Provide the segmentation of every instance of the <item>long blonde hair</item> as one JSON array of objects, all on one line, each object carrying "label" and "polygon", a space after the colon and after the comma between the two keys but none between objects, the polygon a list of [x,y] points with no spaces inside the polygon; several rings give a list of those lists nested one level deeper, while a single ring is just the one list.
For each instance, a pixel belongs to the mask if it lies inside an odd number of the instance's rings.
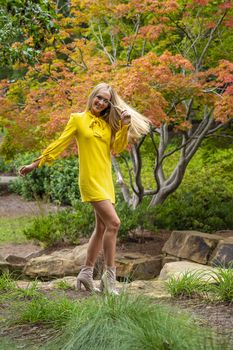
[{"label": "long blonde hair", "polygon": [[150,127],[150,121],[144,116],[138,112],[124,101],[111,86],[105,83],[99,83],[93,90],[89,96],[86,107],[86,111],[92,110],[91,109],[94,97],[102,90],[106,90],[109,91],[111,97],[109,106],[103,112],[103,117],[109,124],[114,135],[119,129],[120,127],[121,113],[126,110],[131,117],[131,121],[130,126],[128,130],[128,142],[132,143],[136,141],[143,135],[148,134]]}]

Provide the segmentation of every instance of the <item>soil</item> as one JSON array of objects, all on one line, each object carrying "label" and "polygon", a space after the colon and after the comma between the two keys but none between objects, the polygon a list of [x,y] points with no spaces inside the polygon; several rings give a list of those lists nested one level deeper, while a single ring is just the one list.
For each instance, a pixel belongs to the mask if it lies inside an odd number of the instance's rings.
[{"label": "soil", "polygon": [[52,212],[59,210],[60,207],[57,206],[53,204],[49,204],[41,201],[28,201],[24,200],[19,196],[15,194],[11,194],[7,193],[9,194],[0,195],[0,217],[10,217],[15,218],[19,217],[32,216],[41,215],[45,213]]},{"label": "soil", "polygon": [[[208,303],[198,299],[159,299],[157,302],[172,306],[179,310],[187,311],[193,315],[197,322],[202,326],[207,326],[214,330],[219,335],[224,336],[228,339],[233,348],[233,304],[219,303]],[[13,221],[15,217],[19,217],[37,215],[41,214],[41,209],[45,212],[56,211],[57,207],[50,204],[24,201],[22,198],[14,194],[8,194],[0,196],[0,217],[11,217]],[[170,231],[160,231],[153,235],[146,230],[144,233],[135,235],[131,234],[128,240],[118,242],[118,250],[130,252],[146,253],[153,255],[159,255],[165,242],[169,237]],[[52,337],[56,336],[56,331],[48,328],[40,324],[32,324],[30,325],[18,325],[10,328],[7,326],[1,327],[0,336],[8,336],[14,339],[23,341],[30,340],[34,343],[42,343]],[[25,256],[32,252],[41,249],[39,246],[31,242],[23,244],[8,244],[0,245],[0,255],[5,256],[9,254],[20,254],[20,256]],[[74,299],[88,297],[89,293],[85,291],[78,295],[76,291],[69,290],[64,293],[70,298]],[[5,306],[1,305],[0,319]],[[50,295],[51,291],[46,293]]]}]

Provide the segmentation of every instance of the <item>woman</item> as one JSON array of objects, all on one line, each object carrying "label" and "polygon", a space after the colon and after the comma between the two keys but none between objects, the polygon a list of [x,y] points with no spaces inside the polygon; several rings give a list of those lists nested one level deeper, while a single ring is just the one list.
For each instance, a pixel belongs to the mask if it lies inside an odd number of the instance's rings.
[{"label": "woman", "polygon": [[149,129],[149,123],[147,119],[125,103],[119,96],[112,87],[105,83],[99,83],[89,96],[86,109],[83,113],[73,113],[65,129],[59,138],[47,147],[39,158],[29,165],[22,167],[19,171],[20,176],[24,176],[37,167],[41,167],[45,163],[51,163],[69,144],[72,138],[75,137],[78,145],[80,169],[79,178],[79,182],[81,197],[83,202],[90,202],[93,207],[95,214],[95,228],[88,245],[86,261],[77,278],[77,286],[80,290],[82,284],[86,290],[92,291],[96,290],[93,285],[93,268],[100,251],[103,247],[106,269],[101,279],[101,289],[113,294],[118,294],[115,286],[116,274],[115,261],[116,239],[120,224],[120,221],[114,208],[115,196],[112,178],[111,151],[115,154],[122,152],[130,142],[134,142],[142,135],[147,133]]}]

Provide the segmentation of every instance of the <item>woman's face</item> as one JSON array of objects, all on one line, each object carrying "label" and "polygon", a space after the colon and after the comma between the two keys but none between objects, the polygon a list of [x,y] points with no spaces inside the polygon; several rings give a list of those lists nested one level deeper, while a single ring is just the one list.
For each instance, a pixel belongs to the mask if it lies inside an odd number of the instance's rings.
[{"label": "woman's face", "polygon": [[110,103],[111,95],[109,91],[107,90],[102,89],[97,93],[92,102],[91,111],[95,116],[99,117],[104,110],[108,107]]}]

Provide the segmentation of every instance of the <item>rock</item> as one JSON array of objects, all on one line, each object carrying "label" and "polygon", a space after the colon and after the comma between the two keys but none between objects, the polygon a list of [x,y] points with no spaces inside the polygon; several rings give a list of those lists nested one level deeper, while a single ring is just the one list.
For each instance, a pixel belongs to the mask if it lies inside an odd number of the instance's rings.
[{"label": "rock", "polygon": [[167,263],[179,261],[182,259],[179,258],[171,255],[167,255],[163,257],[162,262],[162,267]]},{"label": "rock", "polygon": [[9,268],[10,272],[17,275],[21,274],[27,262],[27,260],[25,258],[13,255],[8,255],[5,260],[9,263]]},{"label": "rock", "polygon": [[68,286],[69,284],[70,288],[75,289],[77,284],[77,277],[71,276],[66,276],[63,278],[56,279],[52,281],[48,284],[48,288],[51,289],[59,289],[59,286],[61,286],[63,281]]},{"label": "rock", "polygon": [[221,239],[227,239],[231,237],[233,238],[233,230],[219,230],[221,231],[216,231],[215,234],[221,237],[223,238]]},{"label": "rock", "polygon": [[5,272],[9,272],[9,270],[10,264],[6,261],[2,255],[0,255],[0,274],[1,274]]},{"label": "rock", "polygon": [[[147,296],[157,298],[168,298],[171,296],[166,289],[164,281],[154,280],[138,280],[131,283],[121,283],[117,281],[116,284],[117,289],[122,292],[126,292],[133,295],[138,294],[146,295]],[[51,281],[45,282],[37,281],[37,288],[41,290],[46,290],[63,289],[62,284],[64,281],[64,285],[70,286],[71,289],[76,289],[76,283],[77,279],[73,276],[66,276],[63,278],[55,279]],[[31,287],[32,282],[22,280],[16,282],[18,288],[26,289]],[[100,284],[100,280],[94,280],[94,286],[98,288]],[[77,290],[77,295],[79,292]]]},{"label": "rock", "polygon": [[157,280],[153,279],[154,280],[142,280],[134,281],[127,285],[127,284],[123,287],[128,293],[133,294],[143,294],[141,295],[157,298],[167,298],[171,297],[170,293],[166,289],[164,281]]},{"label": "rock", "polygon": [[25,266],[23,273],[28,276],[33,277],[42,277],[46,278],[55,277],[62,277],[68,275],[77,275],[85,261],[87,247],[87,243],[86,245],[79,246],[73,249],[64,249],[54,252],[49,255],[45,254],[36,258],[31,259]]},{"label": "rock", "polygon": [[129,235],[129,238],[135,241],[139,241],[152,240],[156,237],[156,232],[151,231],[137,228],[138,229],[132,230],[130,231],[128,237]]},{"label": "rock", "polygon": [[119,252],[116,257],[117,278],[135,280],[142,279],[144,280],[151,279],[158,275],[161,269],[162,257],[161,255],[153,257],[153,256],[137,253],[129,252],[124,254],[123,253],[119,254]]},{"label": "rock", "polygon": [[233,238],[229,238],[222,241],[220,241],[215,249],[212,254],[209,262],[211,266],[229,267],[229,266],[233,267]]},{"label": "rock", "polygon": [[211,267],[212,266],[203,265],[187,261],[178,261],[180,262],[176,262],[166,263],[162,269],[159,276],[159,280],[167,280],[173,277],[177,278],[177,279],[181,277],[187,272],[195,273],[196,272],[203,272],[202,280],[210,282],[215,282],[212,276],[213,272],[214,274],[215,268]]},{"label": "rock", "polygon": [[10,268],[10,264],[8,263],[3,259],[2,260],[0,256],[0,274],[4,273],[5,272],[9,272]]},{"label": "rock", "polygon": [[14,255],[8,255],[5,259],[7,262],[13,265],[25,265],[27,263],[27,259],[26,259],[23,257],[18,256]]},{"label": "rock", "polygon": [[80,266],[84,265],[85,260],[87,251],[88,243],[84,244],[80,246],[75,247],[73,251],[74,260],[76,265]]},{"label": "rock", "polygon": [[207,264],[210,255],[217,245],[221,237],[213,234],[208,234],[200,232],[194,231],[173,231],[170,237],[163,247],[163,252],[177,257],[194,261],[203,264]]}]

